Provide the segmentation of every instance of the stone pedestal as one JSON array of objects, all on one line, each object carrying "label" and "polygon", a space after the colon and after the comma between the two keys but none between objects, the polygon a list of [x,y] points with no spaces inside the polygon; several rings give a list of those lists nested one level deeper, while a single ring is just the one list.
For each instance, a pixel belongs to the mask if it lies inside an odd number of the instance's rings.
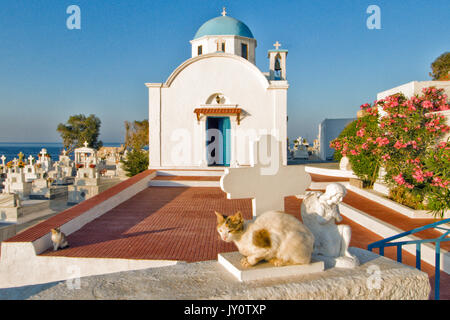
[{"label": "stone pedestal", "polygon": [[386,196],[389,196],[389,192],[390,190],[389,188],[386,184],[378,182],[375,182],[373,186],[373,190],[378,192]]},{"label": "stone pedestal", "polygon": [[309,159],[309,155],[307,150],[302,148],[300,148],[298,149],[293,151],[293,159]]},{"label": "stone pedestal", "polygon": [[351,164],[348,157],[345,156],[341,158],[339,165],[339,169],[345,171],[352,171],[352,169]]},{"label": "stone pedestal", "polygon": [[34,200],[28,199],[22,201],[17,194],[0,194],[0,222],[17,223],[25,217],[38,211],[45,210],[49,208],[49,200]]},{"label": "stone pedestal", "polygon": [[304,265],[292,265],[279,267],[275,267],[273,264],[266,262],[261,262],[252,267],[246,268],[242,267],[240,262],[243,257],[239,252],[231,252],[229,253],[223,253],[218,255],[218,262],[237,279],[242,282],[255,280],[274,279],[292,276],[303,275],[324,271],[325,267],[323,262],[314,262]]},{"label": "stone pedestal", "polygon": [[16,194],[15,194],[4,193],[0,194],[0,221],[5,222],[12,222],[17,221],[17,219],[20,214],[21,203],[20,200],[19,196]]},{"label": "stone pedestal", "polygon": [[31,182],[26,182],[24,173],[22,168],[18,168],[16,172],[10,171],[7,173],[7,177],[3,183],[4,187],[3,192],[8,193],[13,193],[18,194],[21,199],[25,199],[30,195],[32,184]]},{"label": "stone pedestal", "polygon": [[16,234],[16,224],[14,223],[0,223],[0,242],[8,239],[12,237]]},{"label": "stone pedestal", "polygon": [[68,205],[77,204],[94,196],[102,192],[116,184],[121,180],[117,178],[76,178],[73,185],[68,185]]}]

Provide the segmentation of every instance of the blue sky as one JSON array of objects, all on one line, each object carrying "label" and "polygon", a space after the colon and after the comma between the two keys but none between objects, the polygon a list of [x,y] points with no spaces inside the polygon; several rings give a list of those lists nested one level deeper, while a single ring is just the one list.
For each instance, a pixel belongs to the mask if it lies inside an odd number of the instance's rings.
[{"label": "blue sky", "polygon": [[[450,0],[419,1],[405,0],[376,1],[352,0],[319,1],[283,0],[277,1],[221,0],[114,0],[2,0],[0,9],[0,142],[61,142],[56,129],[58,123],[67,121],[70,115],[82,113],[98,115],[102,122],[100,138],[105,142],[122,142],[124,133],[123,122],[148,118],[148,94],[144,82],[164,82],[173,70],[190,56],[190,42],[197,29],[206,21],[219,15],[223,6],[227,7],[228,14],[247,24],[258,42],[256,64],[263,72],[268,70],[267,51],[277,39],[288,51],[287,74],[290,85],[288,92],[288,137],[302,135],[311,140],[316,137],[319,122],[325,118],[342,118],[353,117],[361,104],[374,101],[376,93],[413,80],[429,80],[430,63],[442,53],[450,50]],[[81,30],[68,30],[66,26],[67,7],[74,4],[81,8]],[[369,30],[366,26],[367,15],[366,10],[369,5],[378,5],[381,10],[381,30]]]}]

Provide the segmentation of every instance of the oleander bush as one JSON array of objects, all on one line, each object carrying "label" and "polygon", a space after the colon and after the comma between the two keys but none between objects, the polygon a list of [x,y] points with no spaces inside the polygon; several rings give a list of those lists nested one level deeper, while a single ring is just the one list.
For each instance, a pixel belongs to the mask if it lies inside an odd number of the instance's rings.
[{"label": "oleander bush", "polygon": [[361,106],[364,115],[356,123],[356,133],[348,129],[348,136],[344,134],[331,142],[330,146],[343,156],[347,156],[356,175],[364,181],[365,186],[372,186],[378,177],[379,168],[383,166],[385,173],[383,179],[391,187],[390,197],[394,200],[415,209],[428,209],[437,215],[441,215],[450,208],[449,189],[449,169],[450,165],[449,142],[437,143],[450,128],[446,123],[445,117],[439,112],[450,109],[447,98],[442,89],[431,88],[424,88],[421,95],[416,95],[408,99],[402,94],[396,94],[377,101],[372,104],[365,104]]}]

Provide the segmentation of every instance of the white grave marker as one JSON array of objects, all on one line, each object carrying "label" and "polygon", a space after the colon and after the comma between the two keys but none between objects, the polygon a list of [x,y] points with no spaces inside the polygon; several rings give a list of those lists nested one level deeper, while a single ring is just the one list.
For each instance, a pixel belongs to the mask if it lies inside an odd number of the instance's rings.
[{"label": "white grave marker", "polygon": [[233,199],[252,198],[252,206],[253,216],[259,215],[267,211],[274,210],[284,211],[284,198],[287,196],[303,194],[311,183],[311,178],[309,174],[305,172],[305,167],[302,165],[294,165],[288,166],[282,165],[282,144],[271,135],[261,136],[259,141],[254,142],[253,147],[250,167],[230,168],[225,169],[225,174],[221,177],[220,184],[223,191],[227,193],[227,199]]}]

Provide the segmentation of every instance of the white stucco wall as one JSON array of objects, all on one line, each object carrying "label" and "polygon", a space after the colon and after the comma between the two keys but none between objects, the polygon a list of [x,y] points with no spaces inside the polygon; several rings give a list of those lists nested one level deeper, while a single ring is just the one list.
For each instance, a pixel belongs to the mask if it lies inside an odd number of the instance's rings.
[{"label": "white stucco wall", "polygon": [[323,160],[333,160],[334,149],[330,148],[329,144],[333,139],[337,138],[342,131],[348,124],[357,118],[346,118],[344,119],[324,119],[319,125],[319,139],[320,143],[319,150],[319,157]]},{"label": "white stucco wall", "polygon": [[[165,84],[147,84],[149,91],[150,155],[150,168],[206,166],[205,125],[205,116],[198,122],[196,116],[193,112],[195,108],[204,108],[208,98],[215,93],[221,93],[226,97],[227,105],[222,107],[238,107],[243,109],[244,113],[239,126],[235,116],[230,116],[232,133],[231,150],[231,163],[235,160],[241,165],[247,165],[251,162],[248,153],[250,137],[244,137],[245,133],[254,132],[258,136],[275,130],[283,143],[283,150],[286,149],[287,90],[288,86],[287,81],[275,81],[269,82],[257,67],[248,61],[236,55],[223,53],[213,53],[192,58],[188,60],[175,70]],[[190,154],[182,158],[172,156],[176,150]]]},{"label": "white stucco wall", "polygon": [[202,55],[217,52],[217,42],[219,39],[225,43],[225,53],[236,54],[234,55],[242,56],[241,47],[241,43],[247,44],[248,48],[248,60],[254,64],[255,64],[255,50],[257,45],[257,41],[255,39],[232,35],[226,35],[216,36],[213,35],[209,36],[204,36],[200,38],[196,39],[190,41],[192,46],[191,49],[192,57],[198,56],[198,46],[202,45]]},{"label": "white stucco wall", "polygon": [[402,93],[408,98],[416,94],[421,95],[422,93],[422,89],[428,87],[434,86],[438,88],[443,88],[448,97],[450,97],[450,81],[413,81],[387,90],[386,90],[377,94],[377,101],[395,93]]}]

